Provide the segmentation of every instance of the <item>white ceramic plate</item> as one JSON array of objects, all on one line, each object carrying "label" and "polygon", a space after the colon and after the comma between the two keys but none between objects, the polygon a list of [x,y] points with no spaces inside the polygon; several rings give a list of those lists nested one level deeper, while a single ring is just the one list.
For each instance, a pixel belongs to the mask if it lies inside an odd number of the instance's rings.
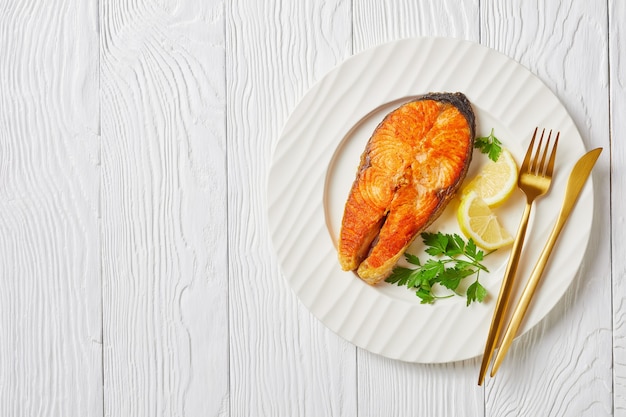
[{"label": "white ceramic plate", "polygon": [[[385,283],[370,287],[350,272],[340,270],[335,248],[345,201],[354,178],[361,153],[373,130],[386,113],[413,96],[431,92],[463,92],[472,103],[476,114],[478,136],[487,136],[492,128],[520,163],[536,125],[561,131],[552,191],[536,204],[532,213],[518,276],[525,282],[557,216],[569,173],[576,160],[585,153],[583,142],[570,116],[552,92],[528,70],[506,56],[474,43],[448,38],[416,38],[382,45],[352,57],[329,73],[309,91],[292,113],[276,146],[268,184],[269,218],[273,242],[287,282],[306,307],[329,328],[355,345],[384,356],[409,362],[436,363],[464,360],[482,354],[500,284],[508,256],[508,249],[499,251],[485,259],[491,274],[482,274],[480,280],[491,295],[484,303],[466,307],[465,299],[460,297],[438,300],[434,305],[423,305],[409,289]],[[593,208],[592,185],[589,181],[563,231],[522,329],[526,332],[548,313],[559,300],[576,275],[589,238]],[[523,208],[523,194],[517,192],[505,205],[497,209],[498,215],[511,234],[515,234]],[[428,231],[459,232],[455,217],[456,204],[452,203]],[[473,176],[486,158],[476,150],[468,178]],[[419,236],[409,251],[418,255],[423,251]]]}]

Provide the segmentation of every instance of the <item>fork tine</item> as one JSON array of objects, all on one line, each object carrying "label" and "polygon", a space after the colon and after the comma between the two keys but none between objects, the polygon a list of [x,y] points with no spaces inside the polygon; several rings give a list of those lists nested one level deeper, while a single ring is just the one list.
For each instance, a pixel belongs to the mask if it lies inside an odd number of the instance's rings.
[{"label": "fork tine", "polygon": [[551,178],[553,174],[554,167],[557,148],[558,142],[560,136],[560,132],[557,132],[557,134],[552,149],[549,162],[547,167],[546,170],[545,176]]},{"label": "fork tine", "polygon": [[[547,141],[543,150],[543,153],[540,164],[537,170],[537,174],[543,176],[545,175],[546,167],[545,163],[550,145],[552,130],[550,130],[547,140]],[[538,154],[541,153],[541,149],[538,149]]]},{"label": "fork tine", "polygon": [[520,172],[529,172],[529,165],[532,153],[536,135],[537,133],[538,127],[536,127],[529,145],[520,170]]},{"label": "fork tine", "polygon": [[539,161],[539,156],[540,156],[545,132],[545,128],[543,128],[539,143],[537,146],[533,160],[529,170],[529,173],[537,175],[536,174],[538,173],[538,169],[540,168],[538,163]]}]

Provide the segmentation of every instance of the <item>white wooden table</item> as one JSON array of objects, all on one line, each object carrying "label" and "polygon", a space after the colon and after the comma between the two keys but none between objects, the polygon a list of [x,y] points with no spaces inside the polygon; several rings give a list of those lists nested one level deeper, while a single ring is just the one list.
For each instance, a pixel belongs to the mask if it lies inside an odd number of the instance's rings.
[{"label": "white wooden table", "polygon": [[[522,1],[456,0],[251,1],[1,0],[0,5],[0,416],[384,416],[626,416],[626,258],[625,253],[626,161],[626,2],[619,0]],[[445,365],[408,364],[377,356],[354,346],[329,331],[301,305],[284,280],[271,245],[266,210],[266,184],[272,149],[290,112],[311,85],[347,57],[383,42],[412,36],[446,36],[472,40],[498,50],[529,68],[559,97],[576,122],[587,148],[601,146],[605,149],[594,171],[596,208],[590,245],[573,285],[552,312],[530,332],[517,340],[498,376],[481,387],[476,386],[479,358]]]}]

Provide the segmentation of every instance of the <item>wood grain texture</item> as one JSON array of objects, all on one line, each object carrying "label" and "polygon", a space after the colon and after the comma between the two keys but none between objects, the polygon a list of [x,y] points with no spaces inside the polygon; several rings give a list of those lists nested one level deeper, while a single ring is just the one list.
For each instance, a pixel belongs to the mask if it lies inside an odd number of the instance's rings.
[{"label": "wood grain texture", "polygon": [[479,38],[479,0],[447,1],[392,1],[358,0],[354,2],[353,35],[354,53],[360,52],[373,46],[403,38],[422,36],[439,36],[460,38],[477,42]]},{"label": "wood grain texture", "polygon": [[226,192],[224,56],[224,7],[222,1],[130,2],[121,0],[100,2],[102,94],[102,249],[104,316],[104,404],[107,416],[228,416],[228,298],[226,236]]},{"label": "wood grain texture", "polygon": [[350,55],[350,1],[298,2],[269,0],[264,2],[232,1],[227,5],[227,104],[229,211],[230,349],[231,416],[261,415],[266,416],[352,416],[356,415],[355,348],[329,331],[300,304],[282,276],[271,244],[266,209],[267,178],[271,162],[272,151],[288,115],[305,91],[335,65]]},{"label": "wood grain texture", "polygon": [[495,380],[488,380],[486,406],[488,416],[546,415],[555,416],[612,415],[612,387],[606,382],[611,380],[611,315],[610,244],[606,236],[610,235],[609,172],[607,22],[606,3],[601,1],[585,2],[547,2],[499,1],[487,3],[481,12],[483,43],[517,60],[539,76],[560,99],[575,121],[588,149],[599,146],[606,148],[594,170],[594,197],[596,202],[591,239],[581,268],[572,286],[554,310],[534,329],[514,343],[510,353]]},{"label": "wood grain texture", "polygon": [[623,255],[626,251],[626,243],[623,238],[626,231],[626,175],[626,120],[623,116],[626,112],[626,32],[624,25],[626,18],[626,3],[619,0],[609,2],[608,14],[609,18],[610,107],[611,145],[610,149],[611,155],[611,207],[612,253],[611,260],[613,299],[613,368],[614,416],[626,416],[626,260]]},{"label": "wood grain texture", "polygon": [[99,254],[99,130],[97,1],[51,1],[43,3],[29,0],[2,2],[0,6],[0,416],[102,416],[101,321],[101,280]]},{"label": "wood grain texture", "polygon": [[[442,416],[481,416],[484,412],[483,390],[476,385],[478,362],[473,360],[441,365],[428,365],[412,364],[389,360],[359,349],[358,358],[359,378],[358,382],[359,416],[399,415]],[[421,36],[448,36],[477,41],[479,32],[478,11],[478,1],[464,1],[461,7],[457,1],[431,2],[381,2],[374,0],[354,2],[354,39],[355,51],[361,51],[382,43],[403,38]]]}]

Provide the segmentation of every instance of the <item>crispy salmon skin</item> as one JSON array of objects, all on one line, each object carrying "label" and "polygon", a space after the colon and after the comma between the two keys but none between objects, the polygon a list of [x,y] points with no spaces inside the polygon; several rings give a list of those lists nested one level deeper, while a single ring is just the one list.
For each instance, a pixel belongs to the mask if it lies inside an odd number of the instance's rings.
[{"label": "crispy salmon skin", "polygon": [[461,93],[429,93],[402,105],[388,114],[374,131],[363,152],[358,170],[345,205],[338,245],[338,256],[341,267],[347,271],[354,270],[366,283],[375,284],[388,277],[398,260],[417,235],[426,229],[441,213],[462,183],[471,161],[475,134],[475,117],[469,100]]}]

